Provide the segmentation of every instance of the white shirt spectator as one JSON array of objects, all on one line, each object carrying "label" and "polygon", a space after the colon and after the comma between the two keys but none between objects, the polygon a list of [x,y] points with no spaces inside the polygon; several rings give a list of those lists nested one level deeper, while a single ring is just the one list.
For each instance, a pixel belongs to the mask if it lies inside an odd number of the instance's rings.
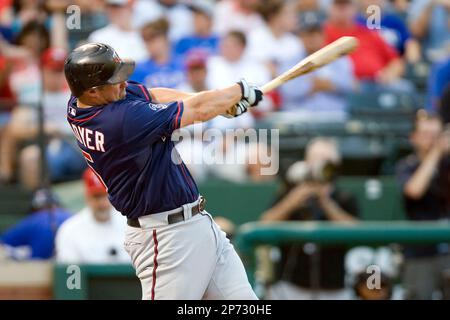
[{"label": "white shirt spectator", "polygon": [[[282,111],[288,111],[303,112],[305,117],[309,119],[307,115],[312,115],[311,120],[318,119],[326,121],[331,119],[340,121],[346,119],[347,115],[347,111],[346,94],[350,92],[354,89],[355,81],[351,59],[347,57],[343,57],[333,62],[302,77],[292,80],[280,87],[283,102]],[[335,92],[316,92],[311,94],[314,77],[317,77],[331,81],[336,88]],[[285,64],[281,69],[280,73],[287,70],[296,62],[302,59],[307,55],[302,55]]]},{"label": "white shirt spectator", "polygon": [[192,13],[184,4],[177,4],[169,8],[167,8],[156,1],[144,0],[138,0],[134,6],[133,15],[133,25],[139,29],[147,23],[151,22],[163,17],[166,17],[170,23],[169,38],[173,43],[183,37],[193,34],[193,20]]},{"label": "white shirt spectator", "polygon": [[125,31],[110,23],[108,26],[97,30],[90,34],[88,41],[91,42],[98,42],[107,44],[113,47],[121,58],[129,58],[135,60],[136,62],[140,62],[148,58],[148,54],[143,40],[139,32],[135,30],[129,31]]},{"label": "white shirt spectator", "polygon": [[282,37],[276,38],[267,26],[262,26],[250,32],[248,39],[248,56],[262,62],[272,62],[278,65],[280,65],[289,61],[294,57],[298,56],[304,53],[304,49],[301,43],[296,36],[290,33],[285,33]]},{"label": "white shirt spectator", "polygon": [[39,69],[37,65],[32,63],[24,63],[22,66],[13,70],[10,76],[10,85],[13,92],[16,97],[19,104],[27,106],[36,107],[39,101],[42,83],[41,82],[41,77]]},{"label": "white shirt spectator", "polygon": [[412,0],[408,12],[408,23],[411,25],[415,23],[426,10],[428,6],[432,6],[430,15],[426,29],[427,30],[426,35],[421,41],[427,58],[434,62],[436,61],[440,61],[446,58],[450,49],[450,10],[444,4],[440,4],[439,1],[425,0]]},{"label": "white shirt spectator", "polygon": [[208,178],[213,177],[236,183],[242,183],[248,180],[247,167],[248,146],[244,143],[238,142],[228,142],[229,147],[225,150],[223,144],[226,137],[221,137],[223,138],[216,141],[211,141],[203,142],[197,139],[184,139],[176,145],[176,149],[196,180],[205,182]]},{"label": "white shirt spectator", "polygon": [[[68,90],[64,90],[56,92],[44,92],[42,98],[43,99],[42,103],[44,110],[44,116],[46,123],[55,126],[59,132],[69,136],[73,133],[70,126],[67,125],[67,112],[66,108],[61,107],[66,105],[70,97],[70,91]],[[37,120],[37,114],[36,116],[36,122]]]},{"label": "white shirt spectator", "polygon": [[[271,77],[268,69],[263,64],[245,57],[236,62],[230,62],[220,55],[209,58],[207,66],[208,73],[206,82],[208,89],[215,89],[227,87],[239,81],[243,78],[249,82],[258,85],[262,85],[269,81]],[[220,116],[213,119],[207,123],[212,127],[221,129],[234,128],[249,128],[254,126],[254,120],[250,112],[248,112],[243,115],[233,119],[230,119]]]},{"label": "white shirt spectator", "polygon": [[223,0],[216,5],[214,17],[214,23],[213,30],[218,34],[222,35],[227,33],[230,31],[241,31],[246,34],[249,34],[250,31],[256,28],[262,27],[265,23],[260,15],[256,13],[252,13],[248,14],[239,10],[233,0]]},{"label": "white shirt spectator", "polygon": [[101,223],[96,221],[90,209],[85,208],[63,223],[58,231],[56,238],[56,258],[58,263],[76,263],[97,264],[120,263],[131,263],[129,256],[125,251],[123,245],[125,237],[126,219],[118,212],[112,209],[110,221]]}]

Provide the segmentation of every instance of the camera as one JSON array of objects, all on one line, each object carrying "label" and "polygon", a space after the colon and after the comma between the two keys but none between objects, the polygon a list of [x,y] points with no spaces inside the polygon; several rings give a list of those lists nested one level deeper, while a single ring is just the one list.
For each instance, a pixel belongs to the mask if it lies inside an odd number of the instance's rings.
[{"label": "camera", "polygon": [[310,165],[303,161],[298,161],[291,165],[286,173],[286,177],[289,183],[295,184],[307,182],[323,183],[327,183],[331,182],[335,180],[338,174],[339,168],[338,164],[330,161],[322,162],[317,162],[312,165]]}]

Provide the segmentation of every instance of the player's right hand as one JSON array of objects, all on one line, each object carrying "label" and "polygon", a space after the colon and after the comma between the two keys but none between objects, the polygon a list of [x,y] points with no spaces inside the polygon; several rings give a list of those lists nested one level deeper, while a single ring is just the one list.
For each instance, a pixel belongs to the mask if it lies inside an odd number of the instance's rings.
[{"label": "player's right hand", "polygon": [[256,106],[261,101],[263,97],[263,93],[260,89],[260,88],[255,85],[252,85],[248,83],[245,79],[243,79],[237,83],[241,86],[242,100],[240,101],[245,100],[249,103],[250,106]]},{"label": "player's right hand", "polygon": [[232,118],[237,117],[243,114],[251,107],[248,101],[244,99],[243,99],[240,101],[235,105],[229,109],[227,111],[223,116],[228,118]]}]

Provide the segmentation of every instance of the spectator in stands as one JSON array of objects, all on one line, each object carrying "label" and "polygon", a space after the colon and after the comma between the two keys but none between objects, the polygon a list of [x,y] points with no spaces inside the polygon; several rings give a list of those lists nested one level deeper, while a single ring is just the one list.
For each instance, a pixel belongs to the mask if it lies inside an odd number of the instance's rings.
[{"label": "spectator in stands", "polygon": [[[236,133],[236,136],[227,134],[222,139],[218,139],[205,146],[204,158],[206,159],[204,166],[208,173],[208,177],[213,177],[218,179],[235,183],[244,183],[249,181],[254,182],[260,182],[273,180],[276,172],[271,175],[265,173],[264,168],[271,168],[276,160],[277,155],[271,154],[272,150],[261,143],[252,142],[250,143],[245,143],[243,138]],[[210,145],[214,146],[213,150]]]},{"label": "spectator in stands", "polygon": [[[65,80],[63,71],[66,54],[63,50],[53,48],[47,50],[44,54],[42,60],[43,84],[44,88],[42,105],[43,104],[45,124],[45,131],[50,138],[47,147],[47,162],[50,174],[50,180],[53,182],[60,182],[79,178],[86,167],[85,160],[77,147],[70,128],[67,124],[66,119],[67,114],[66,109],[61,107],[66,105],[70,95],[70,91]],[[41,154],[39,146],[35,144],[26,147],[21,151],[19,156],[20,168],[20,180],[22,184],[30,189],[36,188],[41,180],[40,173]],[[29,119],[28,129],[35,128],[37,121],[36,113],[33,121]],[[26,131],[22,128],[22,132]]]},{"label": "spectator in stands", "polygon": [[63,223],[56,236],[56,258],[58,263],[73,264],[85,264],[126,263],[130,263],[130,259],[123,246],[126,224],[126,220],[120,213],[113,209],[109,201],[107,192],[103,184],[92,170],[89,168],[83,173],[83,179],[87,206],[79,212]]},{"label": "spectator in stands", "polygon": [[[78,178],[86,166],[85,162],[75,143],[71,130],[66,121],[66,111],[64,107],[71,96],[63,73],[66,52],[61,49],[51,48],[44,52],[41,63],[43,70],[43,89],[42,104],[44,111],[44,130],[50,139],[46,149],[51,181],[55,182]],[[36,189],[42,180],[40,172],[40,149],[36,144],[30,145],[19,151],[20,146],[24,143],[36,138],[38,134],[38,116],[36,108],[17,108],[2,138],[2,171],[3,179],[7,181],[13,180],[16,174],[16,157],[19,152],[18,160],[20,164],[18,172],[19,179],[23,185],[32,190]]]},{"label": "spectator in stands", "polygon": [[329,8],[331,0],[297,0],[297,10],[300,12],[316,11],[323,12],[327,12]]},{"label": "spectator in stands", "polygon": [[[318,119],[324,120],[332,118],[333,121],[346,119],[346,94],[355,89],[356,85],[356,80],[353,75],[353,67],[350,58],[346,57],[342,57],[334,62],[307,75],[290,81],[280,88],[283,103],[282,110],[289,111],[298,111],[311,114],[311,120]],[[322,48],[325,44],[325,36],[323,30],[323,23],[322,16],[317,12],[310,11],[299,14],[298,41],[304,44],[305,52],[298,55],[286,63],[282,65],[280,73],[289,69],[299,61],[309,55]]]},{"label": "spectator in stands", "polygon": [[217,54],[219,45],[219,37],[212,32],[212,27],[214,7],[210,0],[195,0],[189,7],[193,13],[193,18],[194,34],[182,38],[175,44],[175,51],[176,55],[185,58],[187,53],[191,50],[196,49],[202,49],[211,55]]},{"label": "spectator in stands", "polygon": [[182,1],[184,0],[136,0],[134,10],[133,22],[135,27],[140,29],[146,24],[165,17],[170,23],[170,28],[168,34],[168,36],[171,42],[176,42],[181,38],[189,36],[193,34],[193,15],[186,5],[187,3],[191,3],[197,0]]},{"label": "spectator in stands", "polygon": [[0,52],[0,137],[2,136],[2,132],[4,127],[9,121],[11,116],[11,112],[14,107],[16,102],[14,95],[10,86],[10,76],[12,69],[11,59]]},{"label": "spectator in stands", "polygon": [[23,27],[31,22],[37,22],[41,23],[45,22],[46,16],[44,9],[45,2],[41,1],[19,0],[14,0],[10,8],[9,16],[8,20],[11,30],[13,34],[18,34]]},{"label": "spectator in stands", "polygon": [[440,108],[440,115],[442,119],[443,123],[447,125],[450,124],[450,85],[447,85],[447,86],[441,98]]},{"label": "spectator in stands", "polygon": [[[4,41],[0,41],[1,50],[4,52],[11,64],[11,72],[9,76],[9,86],[18,104],[11,116],[10,122],[1,137],[0,149],[0,180],[8,182],[14,179],[15,167],[14,161],[16,154],[13,140],[8,137],[8,133],[16,121],[15,117],[36,107],[39,101],[41,88],[41,80],[39,68],[40,59],[42,54],[49,46],[49,34],[45,27],[41,24],[36,22],[31,22],[25,26],[17,37],[16,42],[17,46],[12,46]],[[18,136],[23,132],[19,131]]]},{"label": "spectator in stands", "polygon": [[[52,14],[51,19],[51,23],[52,27],[60,22],[55,22],[55,19],[62,19],[62,24],[58,25],[59,32],[68,32],[68,39],[65,39],[66,43],[61,47],[67,50],[71,50],[85,42],[91,33],[98,29],[104,28],[108,23],[108,19],[105,12],[103,4],[104,0],[47,0],[45,3],[47,10]],[[70,9],[79,8],[80,16],[75,16],[78,11],[71,11],[67,12],[70,6]],[[79,26],[74,25],[79,21]]]},{"label": "spectator in stands", "polygon": [[258,11],[263,18],[266,24],[254,29],[249,33],[248,40],[248,54],[250,58],[255,59],[267,65],[271,71],[274,78],[277,74],[277,70],[281,64],[288,62],[292,62],[293,57],[297,57],[304,53],[303,45],[296,38],[292,33],[295,30],[297,22],[297,15],[294,1],[276,0],[267,0],[262,2],[258,9]]},{"label": "spectator in stands", "polygon": [[[403,199],[407,215],[410,220],[417,221],[448,219],[450,218],[450,130],[444,131],[441,121],[437,116],[432,116],[421,110],[418,114],[414,129],[411,135],[411,142],[414,147],[414,153],[399,162],[396,171],[396,175],[403,192]],[[450,266],[450,258],[447,245],[424,245],[420,246],[405,246],[405,258],[404,281],[407,299],[433,299],[435,293],[439,291],[442,271]]]},{"label": "spectator in stands", "polygon": [[329,11],[329,21],[325,26],[326,42],[329,43],[334,41],[343,36],[355,36],[359,41],[359,47],[350,56],[353,62],[355,76],[360,80],[366,81],[371,89],[370,83],[374,83],[380,86],[403,91],[412,91],[411,85],[400,79],[404,71],[404,64],[401,58],[399,57],[394,48],[385,42],[378,33],[358,24],[355,19],[358,7],[355,0],[334,0]]},{"label": "spectator in stands", "polygon": [[[274,150],[257,143],[245,143],[244,137],[245,132],[233,131],[222,133],[215,128],[206,128],[199,123],[199,128],[194,128],[188,136],[185,132],[179,140],[177,136],[173,138],[177,141],[176,148],[184,162],[188,167],[192,175],[199,181],[206,181],[211,178],[215,178],[219,180],[228,181],[233,183],[258,182],[273,180],[276,172],[271,175],[265,173],[274,167],[277,155],[273,154]],[[183,132],[190,129],[186,128]]]},{"label": "spectator in stands", "polygon": [[[201,123],[197,123],[182,129],[182,138],[177,140],[176,137],[176,133],[173,137],[173,141],[180,141],[175,145],[183,160],[196,180],[200,182],[205,181],[208,177],[208,170],[203,160],[203,150],[204,146],[203,139],[203,130],[207,127]],[[184,92],[198,92],[207,90],[206,82],[207,68],[208,52],[202,49],[192,49],[187,53],[184,65],[186,74],[186,80],[177,89]],[[187,131],[189,131],[189,135],[187,135]]]},{"label": "spectator in stands", "polygon": [[16,39],[16,45],[28,53],[13,60],[13,69],[10,78],[10,84],[20,106],[36,107],[39,100],[41,87],[39,65],[42,54],[50,45],[50,35],[46,27],[40,23],[32,21],[22,28]]},{"label": "spectator in stands", "polygon": [[421,42],[424,55],[427,60],[436,62],[448,56],[450,44],[450,27],[449,23],[450,15],[450,1],[446,0],[412,0],[409,8],[408,19],[409,27],[413,36],[420,40]]},{"label": "spectator in stands", "polygon": [[133,0],[105,0],[106,6],[106,11],[109,21],[108,25],[91,33],[88,39],[89,42],[99,42],[107,44],[113,47],[122,58],[130,58],[138,62],[145,60],[148,56],[144,43],[138,31],[132,26],[133,10]]},{"label": "spectator in stands", "polygon": [[[406,50],[411,39],[410,33],[406,24],[398,15],[388,8],[386,0],[362,0],[361,3],[360,12],[357,18],[358,23],[369,28],[369,29],[380,32],[380,34],[385,41],[387,43],[391,46],[396,49],[398,54],[402,56],[404,55]],[[374,11],[368,10],[371,6],[375,6],[379,8],[380,16],[380,20],[374,20],[368,21],[368,18],[374,14]],[[371,25],[371,23],[379,21],[380,25]]]},{"label": "spectator in stands", "polygon": [[263,19],[257,11],[260,4],[266,0],[223,0],[218,2],[215,9],[214,24],[214,31],[223,36],[231,31],[240,31],[247,35],[248,35],[250,31],[265,25]]},{"label": "spectator in stands", "polygon": [[198,92],[202,91],[207,90],[206,80],[207,74],[207,67],[208,53],[201,49],[192,49],[187,53],[184,65],[185,67],[186,81],[179,86],[178,89],[185,92]]},{"label": "spectator in stands", "polygon": [[172,51],[168,36],[169,22],[164,18],[146,24],[141,31],[148,53],[151,58],[147,60],[137,64],[131,79],[143,83],[148,87],[158,87],[177,88],[184,80],[184,72],[182,62],[176,58]]},{"label": "spectator in stands", "polygon": [[409,8],[411,1],[409,0],[390,0],[390,6],[393,12],[394,12],[401,18],[403,22],[407,22],[407,17]]},{"label": "spectator in stands", "polygon": [[[223,87],[230,83],[235,82],[242,78],[258,85],[262,85],[271,80],[271,75],[268,68],[262,63],[248,57],[245,53],[247,42],[246,36],[241,31],[232,31],[223,36],[220,46],[220,55],[212,57],[208,60],[207,72],[207,88],[214,89]],[[232,127],[237,128],[248,128],[253,126],[253,118],[251,113],[248,112],[238,118],[230,119],[226,119],[222,117],[218,117],[208,122],[212,127],[216,127],[224,129]],[[261,103],[257,109],[270,108]]]},{"label": "spectator in stands", "polygon": [[427,110],[434,111],[441,111],[441,106],[440,102],[443,96],[445,91],[450,85],[450,55],[446,60],[442,62],[436,63],[432,66],[428,79],[428,88],[427,92],[428,96],[427,106]]},{"label": "spectator in stands", "polygon": [[6,231],[0,238],[0,246],[6,246],[10,258],[19,260],[34,259],[49,259],[53,257],[54,251],[54,241],[57,230],[64,221],[70,217],[70,213],[62,208],[58,200],[54,194],[47,190],[41,189],[36,192],[32,201],[30,216],[24,219]]},{"label": "spectator in stands", "polygon": [[[353,222],[357,220],[358,210],[356,202],[353,196],[338,189],[335,184],[336,168],[340,161],[340,157],[335,141],[323,138],[316,138],[307,146],[305,161],[296,162],[288,170],[286,174],[286,188],[274,206],[265,212],[262,216],[262,220],[267,222],[284,221],[308,221],[312,220],[338,222]],[[281,247],[281,259],[277,264],[277,281],[269,290],[268,299],[311,299],[315,292],[318,299],[349,299],[351,290],[345,289],[344,276],[344,260],[347,248],[338,245],[322,247],[309,243],[304,245],[290,245]],[[318,272],[318,276],[315,280],[312,276],[314,268]],[[314,257],[320,261],[317,265],[313,265]]]}]

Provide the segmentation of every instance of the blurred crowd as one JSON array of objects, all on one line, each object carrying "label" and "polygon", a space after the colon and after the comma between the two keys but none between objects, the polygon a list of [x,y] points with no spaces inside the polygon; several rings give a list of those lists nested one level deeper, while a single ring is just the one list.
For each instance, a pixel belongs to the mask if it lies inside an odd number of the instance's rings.
[{"label": "blurred crowd", "polygon": [[[46,158],[52,182],[79,178],[85,167],[82,159],[74,147],[69,128],[65,122],[65,107],[69,92],[63,76],[63,62],[68,51],[85,42],[102,42],[113,46],[122,58],[133,58],[138,65],[131,79],[142,82],[148,87],[166,87],[193,92],[225,86],[242,78],[261,85],[327,44],[344,35],[357,37],[361,45],[354,53],[302,78],[290,82],[267,96],[263,104],[253,111],[231,121],[220,117],[208,123],[208,127],[223,129],[230,128],[251,128],[269,112],[303,113],[306,119],[345,121],[348,115],[348,95],[354,92],[384,90],[401,93],[426,95],[426,102],[419,106],[448,116],[449,46],[449,0],[443,0],[246,0],[128,0],[56,1],[2,0],[0,7],[0,183],[19,182],[31,189],[36,189],[40,182],[39,118],[37,110],[40,105],[44,110],[44,130],[47,138]],[[423,83],[417,83],[417,77],[422,77]]]},{"label": "blurred crowd", "polygon": [[[233,120],[217,117],[203,127],[223,130],[253,128],[269,114],[303,114],[305,119],[345,121],[349,118],[349,95],[360,92],[391,92],[399,94],[423,96],[423,104],[413,107],[419,109],[410,138],[412,153],[397,164],[395,175],[401,187],[408,220],[440,220],[450,218],[450,130],[445,125],[450,119],[450,0],[135,0],[0,0],[0,186],[18,183],[35,192],[42,185],[41,159],[45,158],[51,182],[59,182],[82,178],[85,184],[86,208],[72,218],[55,198],[37,191],[33,205],[33,215],[4,234],[1,239],[9,255],[18,258],[48,258],[54,256],[62,263],[115,263],[127,261],[120,242],[124,225],[108,202],[106,192],[87,168],[66,121],[66,106],[70,93],[64,78],[64,60],[70,50],[85,42],[101,42],[114,46],[121,58],[133,58],[137,68],[130,79],[144,83],[148,87],[167,87],[189,92],[197,92],[226,86],[243,78],[258,85],[262,85],[310,54],[342,36],[353,36],[359,39],[359,47],[355,52],[305,76],[291,81],[268,95],[260,106]],[[358,297],[364,299],[385,299],[394,297],[394,282],[400,271],[391,266],[397,265],[396,250],[363,248],[351,256],[343,247],[321,248],[308,244],[304,246],[286,246],[270,257],[278,265],[268,283],[268,298],[309,298],[312,293],[321,299],[348,298],[348,276]],[[359,220],[359,209],[353,195],[340,190],[335,186],[336,170],[342,159],[335,139],[317,138],[307,145],[304,161],[295,162],[280,178],[285,186],[275,204],[260,216],[263,221],[316,220],[353,223]],[[404,269],[401,274],[407,298],[432,299],[442,287],[442,272],[450,267],[448,245],[403,248]],[[237,154],[245,159],[228,165],[192,163],[188,165],[196,179],[203,182],[212,176],[233,182],[270,180],[276,177],[260,175],[262,163],[249,163],[244,160],[258,151],[261,145],[244,146],[224,140],[219,141],[222,155]],[[366,292],[364,267],[376,261],[387,261],[381,290]],[[202,141],[180,141],[177,147],[183,159],[202,156]],[[322,272],[314,278],[309,278],[310,257],[318,253]],[[31,253],[12,249],[26,244],[32,247]],[[225,219],[220,221],[224,228],[232,230],[233,226]],[[29,229],[42,226],[38,232]],[[45,148],[40,145],[43,135]]]}]

